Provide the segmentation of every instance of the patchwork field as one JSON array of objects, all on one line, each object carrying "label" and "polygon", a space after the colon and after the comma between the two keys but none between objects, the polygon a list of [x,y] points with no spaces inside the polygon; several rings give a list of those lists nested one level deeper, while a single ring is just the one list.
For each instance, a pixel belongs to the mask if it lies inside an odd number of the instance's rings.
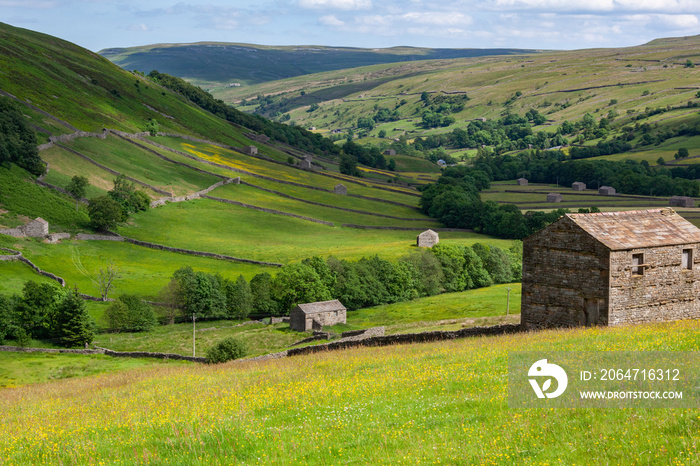
[{"label": "patchwork field", "polygon": [[0,456],[10,463],[28,464],[91,463],[286,464],[295,463],[316,464],[349,463],[399,464],[438,463],[499,465],[504,464],[696,464],[699,453],[700,412],[696,409],[512,409],[507,404],[507,360],[512,351],[561,351],[634,350],[697,351],[700,347],[700,323],[689,321],[632,327],[561,330],[379,348],[363,348],[270,361],[235,363],[215,366],[169,365],[5,390],[0,395],[3,428],[0,432]]}]

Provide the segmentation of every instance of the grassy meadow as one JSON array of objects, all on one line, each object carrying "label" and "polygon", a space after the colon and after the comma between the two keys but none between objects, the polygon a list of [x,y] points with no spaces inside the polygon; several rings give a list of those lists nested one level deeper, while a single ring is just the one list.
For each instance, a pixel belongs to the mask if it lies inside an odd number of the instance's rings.
[{"label": "grassy meadow", "polygon": [[376,348],[361,348],[278,360],[231,363],[215,366],[171,364],[0,391],[0,455],[8,464],[293,464],[335,464],[346,463],[399,464],[659,464],[690,465],[699,463],[700,413],[697,409],[511,409],[507,403],[507,364],[510,351],[585,351],[636,350],[697,351],[700,347],[700,321],[680,322],[620,328],[582,328]]}]

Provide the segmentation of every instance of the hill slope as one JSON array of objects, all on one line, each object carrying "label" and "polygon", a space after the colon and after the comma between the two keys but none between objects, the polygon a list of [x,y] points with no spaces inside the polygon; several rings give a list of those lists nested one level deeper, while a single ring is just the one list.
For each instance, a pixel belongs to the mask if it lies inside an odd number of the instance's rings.
[{"label": "hill slope", "polygon": [[505,49],[436,49],[405,47],[397,47],[382,49],[370,49],[343,47],[311,46],[265,46],[249,44],[204,42],[191,44],[160,44],[137,47],[103,49],[100,54],[125,69],[149,72],[153,69],[183,78],[205,87],[225,86],[231,83],[248,85],[326,71],[376,64],[435,59],[443,59],[492,55],[505,55],[535,52],[531,50]]},{"label": "hill slope", "polygon": [[[333,129],[357,129],[359,117],[374,117],[377,123],[371,135],[375,136],[384,129],[388,139],[404,134],[411,137],[451,131],[464,126],[471,120],[483,118],[496,119],[507,113],[523,114],[534,108],[548,119],[544,127],[557,125],[565,120],[576,121],[588,112],[600,119],[613,109],[620,116],[640,113],[649,108],[685,105],[688,101],[697,99],[700,56],[700,36],[682,38],[659,40],[641,46],[615,49],[597,49],[522,55],[427,61],[371,66],[304,76],[239,88],[216,89],[212,91],[218,97],[248,111],[290,120],[299,125],[325,131]],[[422,97],[423,92],[432,98],[454,98],[465,94],[469,98],[460,110],[450,113],[456,122],[444,128],[427,129],[421,126],[421,115],[428,105]],[[376,117],[381,108],[389,111],[382,121]]]}]

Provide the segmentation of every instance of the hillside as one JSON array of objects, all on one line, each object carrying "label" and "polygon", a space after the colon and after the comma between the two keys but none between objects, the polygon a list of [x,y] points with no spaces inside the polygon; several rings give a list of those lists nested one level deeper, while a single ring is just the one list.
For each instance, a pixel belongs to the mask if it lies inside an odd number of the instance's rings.
[{"label": "hillside", "polygon": [[[419,192],[411,186],[386,182],[394,174],[368,170],[362,180],[339,173],[335,161],[314,154],[314,170],[300,169],[301,158],[310,154],[290,145],[295,141],[280,142],[255,135],[253,130],[226,121],[147,77],[125,71],[103,58],[60,39],[0,24],[0,91],[6,93],[1,98],[14,100],[37,130],[41,149],[39,154],[49,168],[40,187],[24,169],[0,167],[1,186],[13,186],[12,190],[0,189],[0,227],[18,227],[39,216],[50,222],[50,233],[67,232],[73,237],[57,244],[0,235],[0,246],[18,251],[40,268],[64,278],[69,286],[95,297],[100,292],[93,278],[97,271],[112,263],[121,271],[113,295],[127,292],[153,299],[178,268],[187,267],[233,280],[241,275],[248,280],[262,272],[276,273],[281,265],[298,262],[314,255],[352,260],[376,255],[393,260],[415,251],[415,234],[428,228],[440,229],[442,225],[418,211]],[[84,240],[75,235],[91,233],[86,206],[59,191],[77,174],[89,181],[85,196],[90,199],[107,194],[119,174],[126,176],[152,200],[164,205],[136,214],[115,229],[130,241]],[[12,277],[3,284],[4,292],[21,292],[22,280],[40,277],[23,264],[0,261],[0,276]],[[442,237],[459,245],[488,242],[508,247],[509,243],[464,231],[448,231]],[[158,137],[139,134],[155,118],[160,130]],[[422,184],[436,177],[415,171],[404,176]],[[92,313],[99,319],[106,306],[90,303]],[[333,193],[336,184],[347,185],[348,196]],[[182,199],[195,193],[206,193],[207,198]],[[267,127],[259,118],[243,119]],[[248,146],[255,146],[257,154],[249,155]],[[210,257],[216,254],[228,256],[223,260]]]},{"label": "hillside", "polygon": [[[547,331],[378,348],[361,348],[267,361],[254,361],[213,366],[167,364],[140,370],[5,390],[0,400],[4,428],[0,432],[0,456],[14,464],[160,463],[189,464],[344,464],[348,463],[399,464],[439,463],[448,464],[697,464],[700,427],[697,408],[678,409],[618,408],[519,409],[508,405],[509,358],[514,352],[533,351],[544,355],[559,352],[662,351],[687,355],[700,349],[700,327],[697,320],[622,328],[593,328]],[[55,355],[75,367],[80,364],[74,355]],[[17,355],[30,364],[34,355]],[[84,356],[86,366],[98,357]]]},{"label": "hillside", "polygon": [[[415,62],[371,66],[297,77],[245,87],[213,90],[216,96],[243,109],[284,120],[328,134],[332,131],[343,138],[352,130],[368,137],[363,142],[388,145],[402,134],[408,139],[452,132],[456,129],[466,129],[470,122],[481,119],[496,120],[507,114],[523,115],[530,110],[536,110],[545,117],[545,123],[534,125],[533,132],[542,131],[553,133],[564,121],[577,122],[589,113],[598,121],[604,117],[615,120],[615,128],[646,122],[674,127],[697,124],[697,112],[684,108],[698,100],[698,72],[700,36],[655,41],[641,46],[615,49],[599,49]],[[425,127],[422,117],[426,110],[453,118],[455,122],[443,127]],[[643,114],[650,109],[678,109],[655,119]],[[369,131],[358,127],[359,119],[374,118],[374,124]],[[452,109],[440,109],[446,104],[452,105]]]},{"label": "hillside", "polygon": [[382,49],[368,49],[345,47],[311,46],[266,46],[249,44],[204,42],[191,44],[159,44],[137,47],[104,49],[98,53],[127,70],[138,70],[147,73],[154,69],[180,77],[206,88],[227,87],[233,83],[245,86],[297,76],[369,65],[436,59],[444,59],[490,55],[506,55],[535,52],[531,50],[507,49],[434,49],[410,47],[397,47]]}]

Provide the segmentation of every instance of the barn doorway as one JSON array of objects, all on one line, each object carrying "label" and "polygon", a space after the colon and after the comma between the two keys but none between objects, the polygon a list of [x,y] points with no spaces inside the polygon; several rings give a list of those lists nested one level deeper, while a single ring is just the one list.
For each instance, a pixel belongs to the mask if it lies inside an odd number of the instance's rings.
[{"label": "barn doorway", "polygon": [[602,303],[603,300],[598,298],[584,298],[583,307],[582,313],[580,321],[581,325],[588,326],[594,326],[599,324],[600,322]]}]

